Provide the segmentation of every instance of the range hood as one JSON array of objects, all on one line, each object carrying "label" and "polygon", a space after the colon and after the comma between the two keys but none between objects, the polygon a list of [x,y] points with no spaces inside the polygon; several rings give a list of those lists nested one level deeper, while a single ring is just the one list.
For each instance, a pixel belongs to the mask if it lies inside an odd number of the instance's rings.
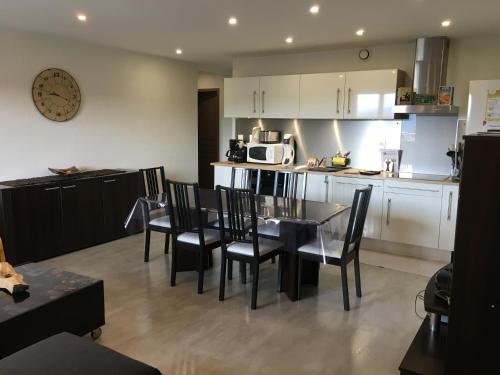
[{"label": "range hood", "polygon": [[[440,86],[446,85],[446,81],[449,46],[449,39],[445,37],[430,37],[426,38],[421,38],[417,39],[416,44],[415,63],[414,67],[413,88],[415,93],[421,95],[437,95]],[[458,107],[454,106],[424,105],[420,104],[418,105],[395,105],[393,112],[399,114],[438,115],[458,115]]]}]

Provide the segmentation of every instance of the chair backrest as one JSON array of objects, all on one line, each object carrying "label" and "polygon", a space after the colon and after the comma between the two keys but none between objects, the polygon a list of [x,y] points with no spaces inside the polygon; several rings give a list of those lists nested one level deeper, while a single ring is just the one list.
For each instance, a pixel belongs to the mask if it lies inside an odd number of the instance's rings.
[{"label": "chair backrest", "polygon": [[[305,200],[306,198],[307,173],[303,172],[290,172],[276,171],[275,174],[273,193],[273,196],[278,196],[279,184],[280,176],[283,175],[283,181],[282,190],[280,196],[287,198],[299,198]],[[302,181],[302,186],[300,196],[297,196],[298,190],[298,181],[301,174],[303,178]]]},{"label": "chair backrest", "polygon": [[[257,233],[257,222],[255,200],[254,192],[250,189],[240,189],[220,186],[216,185],[220,236],[222,249],[225,251],[228,243],[234,242],[247,243],[253,243],[254,256],[258,258],[259,252],[258,235],[251,236],[248,231],[248,220],[250,217],[252,233]],[[224,216],[228,217],[225,222]]]},{"label": "chair backrest", "polygon": [[357,189],[355,192],[348,225],[342,254],[342,258],[352,251],[358,251],[363,234],[364,226],[368,210],[373,185],[369,185],[368,187]]},{"label": "chair backrest", "polygon": [[198,232],[200,236],[200,244],[204,244],[203,221],[200,202],[199,187],[198,183],[188,183],[166,180],[166,186],[167,202],[172,230],[175,237],[179,234],[185,232]]},{"label": "chair backrest", "polygon": [[140,169],[140,173],[143,179],[144,194],[147,196],[166,192],[166,184],[164,168],[163,165],[159,167],[150,168],[144,169]]},{"label": "chair backrest", "polygon": [[[231,174],[231,180],[230,187],[233,188],[247,189],[247,190],[251,189],[252,185],[253,176],[256,175],[256,184],[255,193],[260,195],[261,181],[261,169],[251,169],[239,167],[232,167]],[[237,179],[236,176],[237,171],[240,171],[240,178]]]}]

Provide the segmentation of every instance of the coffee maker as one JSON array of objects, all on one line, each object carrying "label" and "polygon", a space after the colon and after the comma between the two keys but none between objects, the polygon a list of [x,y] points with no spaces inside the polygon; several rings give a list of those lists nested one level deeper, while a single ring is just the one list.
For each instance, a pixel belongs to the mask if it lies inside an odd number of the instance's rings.
[{"label": "coffee maker", "polygon": [[295,154],[295,145],[294,136],[291,134],[285,134],[283,140],[283,155],[282,164],[285,165],[292,165],[294,164]]},{"label": "coffee maker", "polygon": [[226,158],[227,156],[229,162],[230,161],[237,163],[242,163],[247,161],[247,148],[242,140],[234,139],[230,139],[229,142],[229,149],[226,153]]}]

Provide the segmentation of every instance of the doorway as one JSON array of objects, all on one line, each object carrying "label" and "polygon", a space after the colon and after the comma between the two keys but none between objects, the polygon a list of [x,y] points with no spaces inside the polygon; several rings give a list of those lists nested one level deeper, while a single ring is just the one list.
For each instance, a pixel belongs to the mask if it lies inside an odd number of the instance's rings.
[{"label": "doorway", "polygon": [[200,188],[213,188],[214,184],[214,167],[209,164],[219,160],[219,123],[220,119],[219,106],[219,89],[200,89],[198,92],[198,180]]}]

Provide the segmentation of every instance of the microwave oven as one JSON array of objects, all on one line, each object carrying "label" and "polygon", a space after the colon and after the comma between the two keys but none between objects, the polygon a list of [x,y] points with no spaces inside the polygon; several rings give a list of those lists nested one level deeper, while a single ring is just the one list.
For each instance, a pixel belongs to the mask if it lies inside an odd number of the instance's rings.
[{"label": "microwave oven", "polygon": [[252,143],[247,143],[247,162],[259,163],[272,164],[281,164],[283,157],[283,144],[279,143],[272,144]]}]

